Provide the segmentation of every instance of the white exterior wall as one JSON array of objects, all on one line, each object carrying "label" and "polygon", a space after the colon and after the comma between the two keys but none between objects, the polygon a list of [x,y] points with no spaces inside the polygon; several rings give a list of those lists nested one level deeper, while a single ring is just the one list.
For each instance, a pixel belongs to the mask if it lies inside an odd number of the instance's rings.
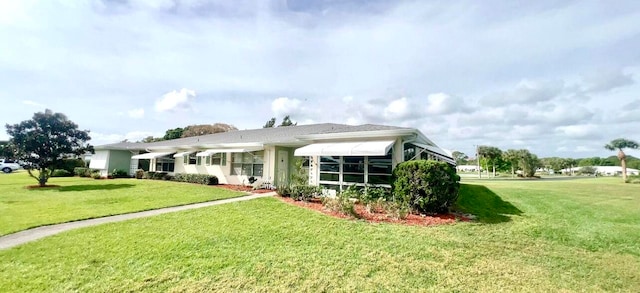
[{"label": "white exterior wall", "polygon": [[[201,174],[215,175],[221,184],[249,184],[248,178],[251,176],[231,175],[233,153],[226,153],[226,161],[225,165],[205,165],[204,156],[202,159],[202,165],[185,165],[183,157],[175,158],[174,173]],[[266,146],[264,150],[263,165],[263,176],[261,177],[256,176],[261,182],[273,182],[275,161],[275,147],[271,146]]]}]

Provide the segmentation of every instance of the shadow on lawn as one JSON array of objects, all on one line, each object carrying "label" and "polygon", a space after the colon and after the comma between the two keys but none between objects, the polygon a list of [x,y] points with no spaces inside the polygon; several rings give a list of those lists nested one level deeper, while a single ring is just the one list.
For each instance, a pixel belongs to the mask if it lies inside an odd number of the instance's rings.
[{"label": "shadow on lawn", "polygon": [[61,192],[78,191],[104,190],[112,190],[126,188],[130,188],[136,186],[133,184],[101,184],[99,185],[81,185],[59,186],[55,186],[44,188],[35,188],[30,190],[49,190],[53,189]]},{"label": "shadow on lawn", "polygon": [[524,213],[510,203],[505,201],[492,191],[483,185],[467,184],[461,184],[459,197],[456,203],[456,209],[465,213],[469,213],[477,216],[479,221],[483,223],[499,223],[511,221],[511,215],[520,215]]}]

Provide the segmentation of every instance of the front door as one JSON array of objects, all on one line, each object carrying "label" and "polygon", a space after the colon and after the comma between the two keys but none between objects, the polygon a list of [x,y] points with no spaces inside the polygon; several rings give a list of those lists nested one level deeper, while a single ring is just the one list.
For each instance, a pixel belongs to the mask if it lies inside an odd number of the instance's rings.
[{"label": "front door", "polygon": [[288,160],[289,155],[288,151],[284,150],[279,150],[277,153],[277,170],[278,168],[277,176],[276,180],[277,184],[281,184],[283,185],[288,183],[289,178],[288,173],[289,169]]}]

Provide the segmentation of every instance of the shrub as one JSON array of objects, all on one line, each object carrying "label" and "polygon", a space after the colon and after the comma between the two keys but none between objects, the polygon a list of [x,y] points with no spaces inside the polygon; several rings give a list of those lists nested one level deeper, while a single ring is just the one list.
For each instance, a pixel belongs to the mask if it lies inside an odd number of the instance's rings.
[{"label": "shrub", "polygon": [[153,179],[154,176],[156,172],[152,171],[145,171],[143,174],[143,179]]},{"label": "shrub", "polygon": [[164,176],[171,179],[164,179],[167,180],[171,180],[180,182],[184,182],[200,184],[207,185],[215,185],[219,184],[218,178],[214,175],[200,174],[191,174],[179,173],[174,176]]},{"label": "shrub", "polygon": [[290,186],[286,185],[281,185],[283,186],[277,186],[276,188],[276,192],[279,196],[284,197],[290,197],[291,195],[291,190]]},{"label": "shrub", "polygon": [[127,171],[119,169],[114,169],[111,175],[114,178],[130,178],[130,177]]},{"label": "shrub", "polygon": [[454,168],[444,162],[419,160],[404,162],[398,165],[393,172],[393,183],[392,187],[393,201],[400,204],[406,203],[414,211],[425,213],[432,213],[445,212],[457,200],[460,183],[460,178],[456,173]]},{"label": "shrub", "polygon": [[385,202],[383,203],[384,209],[389,217],[393,218],[394,219],[405,219],[408,215],[409,214],[411,209],[410,205],[406,202],[400,201],[388,201],[390,202]]},{"label": "shrub", "polygon": [[91,173],[91,177],[95,179],[101,179],[102,177],[100,173],[101,172],[95,171]]},{"label": "shrub", "polygon": [[355,206],[354,201],[351,197],[351,194],[348,192],[343,192],[338,194],[335,198],[323,197],[323,206],[327,209],[331,211],[337,212],[345,215],[357,218],[359,216],[355,210]]},{"label": "shrub", "polygon": [[165,176],[169,174],[165,172],[154,172],[151,178],[151,179],[158,180],[165,180]]},{"label": "shrub", "polygon": [[294,185],[290,187],[289,186],[290,192],[290,197],[295,200],[302,201],[308,201],[313,198],[317,196],[322,192],[321,188],[317,186],[305,185]]},{"label": "shrub", "polygon": [[143,169],[139,169],[137,170],[136,170],[135,174],[135,178],[138,179],[142,179],[144,176],[145,171]]},{"label": "shrub", "polygon": [[80,177],[91,177],[92,175],[92,170],[88,168],[84,167],[77,167],[73,169],[73,174]]},{"label": "shrub", "polygon": [[640,175],[631,175],[629,176],[628,176],[625,182],[627,183],[636,184],[640,184]]},{"label": "shrub", "polygon": [[72,174],[74,174],[74,171],[76,167],[85,167],[85,161],[81,159],[63,159],[59,161],[58,161],[55,167],[56,170],[62,169],[67,171]]},{"label": "shrub", "polygon": [[391,199],[391,193],[389,188],[380,187],[372,186],[367,186],[365,190],[360,195],[360,200],[365,207],[366,211],[370,213],[377,210],[385,209],[385,202]]},{"label": "shrub", "polygon": [[57,169],[52,172],[51,177],[70,177],[74,175],[70,172],[66,170],[62,169]]}]

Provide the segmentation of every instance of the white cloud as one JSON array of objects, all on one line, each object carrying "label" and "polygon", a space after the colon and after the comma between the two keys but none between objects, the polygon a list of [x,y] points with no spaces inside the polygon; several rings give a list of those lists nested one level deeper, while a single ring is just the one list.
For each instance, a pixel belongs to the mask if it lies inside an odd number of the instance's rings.
[{"label": "white cloud", "polygon": [[563,126],[555,128],[556,132],[567,137],[572,138],[578,139],[585,138],[592,139],[602,137],[599,131],[599,127],[595,125],[571,125],[569,126]]},{"label": "white cloud", "polygon": [[23,100],[22,103],[26,105],[42,108],[47,107],[44,104],[29,100]]},{"label": "white cloud", "polygon": [[196,97],[196,91],[183,88],[178,91],[174,90],[163,95],[162,98],[157,101],[155,107],[157,112],[163,112],[173,110],[179,108],[188,108],[188,104],[190,100]]},{"label": "white cloud", "polygon": [[410,113],[410,108],[409,103],[406,97],[401,98],[396,100],[391,101],[385,109],[384,107],[383,114],[386,119],[397,119],[406,118]]},{"label": "white cloud", "polygon": [[453,96],[443,93],[435,93],[427,96],[426,113],[431,114],[440,115],[447,114],[464,111],[470,107],[461,98]]},{"label": "white cloud", "polygon": [[145,112],[143,108],[136,108],[138,109],[133,109],[128,111],[127,113],[129,117],[136,119],[140,119],[144,117]]},{"label": "white cloud", "polygon": [[613,89],[630,85],[635,82],[632,75],[633,74],[625,73],[620,69],[615,70],[600,70],[584,77],[583,80],[586,86],[586,90],[589,92],[605,92]]},{"label": "white cloud", "polygon": [[297,113],[300,109],[301,105],[301,101],[297,99],[291,99],[287,97],[280,97],[273,100],[271,104],[271,109],[275,116],[279,119],[280,116],[293,115]]}]

